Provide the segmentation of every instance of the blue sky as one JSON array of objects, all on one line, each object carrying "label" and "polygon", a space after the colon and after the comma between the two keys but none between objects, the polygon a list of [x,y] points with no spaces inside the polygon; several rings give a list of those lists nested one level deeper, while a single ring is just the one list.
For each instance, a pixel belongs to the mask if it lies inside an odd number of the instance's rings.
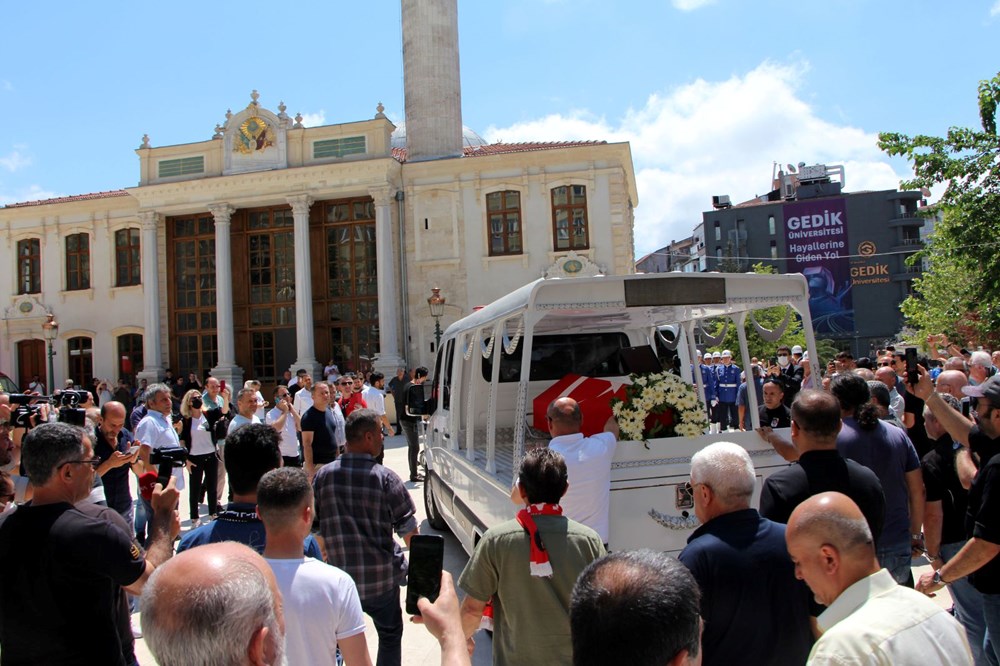
[{"label": "blue sky", "polygon": [[[771,0],[459,0],[464,123],[491,141],[598,139],[631,142],[640,198],[636,213],[636,257],[690,233],[713,194],[730,194],[735,202],[768,191],[773,162],[845,164],[847,191],[895,187],[909,173],[905,163],[887,160],[874,145],[877,131],[942,134],[952,125],[977,126],[976,85],[1000,71],[1000,0],[927,1],[845,0],[825,4]],[[147,132],[154,146],[207,140],[228,109],[242,109],[257,88],[263,105],[274,110],[283,99],[291,116],[302,111],[309,126],[370,118],[381,100],[392,120],[404,119],[399,1],[267,3],[177,2],[19,3],[5,6],[0,66],[0,204],[133,186],[138,181],[138,162],[133,152]]]}]

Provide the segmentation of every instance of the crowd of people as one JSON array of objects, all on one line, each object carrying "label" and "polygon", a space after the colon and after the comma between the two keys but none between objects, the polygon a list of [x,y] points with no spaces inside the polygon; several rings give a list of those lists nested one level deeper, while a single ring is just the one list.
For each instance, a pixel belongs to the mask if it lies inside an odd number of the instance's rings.
[{"label": "crowd of people", "polygon": [[[610,468],[620,433],[613,418],[600,434],[583,435],[580,405],[565,396],[548,406],[550,444],[525,453],[511,491],[514,518],[486,530],[456,583],[443,572],[438,600],[420,599],[418,618],[441,643],[443,664],[468,664],[480,627],[493,630],[493,659],[497,664],[852,664],[997,664],[1000,656],[1000,506],[1000,377],[986,353],[920,359],[915,373],[907,373],[906,353],[892,349],[858,361],[842,352],[822,376],[813,378],[802,349],[783,347],[773,363],[751,364],[749,380],[726,352],[702,357],[701,371],[716,430],[747,430],[745,393],[760,379],[759,436],[791,464],[765,478],[756,507],[757,473],[745,448],[717,441],[692,457],[688,493],[700,523],[677,558],[649,551],[609,552]],[[385,437],[396,431],[385,409],[385,377],[341,375],[332,362],[333,385],[302,372],[276,387],[269,405],[251,380],[234,395],[214,376],[198,387],[151,384],[132,413],[118,400],[86,405],[87,427],[44,421],[12,440],[10,422],[0,424],[0,502],[0,659],[4,663],[136,663],[130,610],[141,607],[141,632],[159,664],[400,663],[404,623],[399,594],[408,577],[404,548],[419,531],[415,507],[404,479],[380,463]],[[392,393],[403,434],[423,416],[425,368],[417,368],[410,379],[400,370]],[[179,487],[188,483],[190,528],[180,536]],[[950,613],[927,598],[947,584],[954,606]],[[367,613],[379,638],[374,662],[364,634]],[[913,581],[915,557],[926,557],[933,570]],[[133,504],[128,474],[139,474],[140,499]],[[0,395],[0,422],[10,419],[9,396]],[[420,479],[411,449],[410,481]]]}]

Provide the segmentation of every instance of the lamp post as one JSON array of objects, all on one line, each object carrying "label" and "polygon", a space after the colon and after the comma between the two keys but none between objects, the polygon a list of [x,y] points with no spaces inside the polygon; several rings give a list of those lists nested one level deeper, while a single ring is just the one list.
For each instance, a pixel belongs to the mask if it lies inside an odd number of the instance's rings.
[{"label": "lamp post", "polygon": [[431,315],[435,321],[435,351],[439,345],[441,336],[440,320],[444,313],[444,309],[446,301],[445,297],[440,295],[440,288],[434,287],[432,290],[432,294],[427,300]]},{"label": "lamp post", "polygon": [[53,347],[53,343],[58,335],[58,324],[55,318],[54,314],[49,313],[46,320],[42,325],[44,336],[47,342],[48,370],[48,391],[51,395],[54,385],[54,367],[53,358],[55,354]]}]

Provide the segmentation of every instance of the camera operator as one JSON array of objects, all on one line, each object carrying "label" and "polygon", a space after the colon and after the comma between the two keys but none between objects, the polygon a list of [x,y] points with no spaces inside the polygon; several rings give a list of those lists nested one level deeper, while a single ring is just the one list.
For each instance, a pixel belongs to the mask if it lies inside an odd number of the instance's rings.
[{"label": "camera operator", "polygon": [[179,495],[173,484],[154,490],[152,535],[145,554],[132,540],[129,528],[115,511],[83,501],[89,495],[97,463],[88,434],[82,428],[55,422],[32,429],[24,438],[24,463],[35,490],[33,500],[0,519],[0,645],[4,663],[54,664],[59,663],[136,664],[125,590],[138,595],[154,569],[171,557],[173,539],[180,529],[175,507]]},{"label": "camera operator", "polygon": [[133,437],[124,427],[126,416],[126,406],[114,400],[102,404],[95,432],[94,451],[101,462],[96,471],[102,481],[107,504],[121,515],[129,525],[133,525],[134,513],[134,505],[129,486],[129,467],[138,460],[138,449],[131,451],[133,444]]},{"label": "camera operator", "polygon": [[[178,433],[180,421],[173,423],[172,414],[172,396],[170,387],[162,383],[149,385],[146,391],[146,399],[147,413],[137,425],[134,434],[135,440],[140,442],[139,456],[146,470],[152,470],[151,454],[153,450],[182,450]],[[174,466],[172,474],[179,490],[184,488],[183,466]]]}]

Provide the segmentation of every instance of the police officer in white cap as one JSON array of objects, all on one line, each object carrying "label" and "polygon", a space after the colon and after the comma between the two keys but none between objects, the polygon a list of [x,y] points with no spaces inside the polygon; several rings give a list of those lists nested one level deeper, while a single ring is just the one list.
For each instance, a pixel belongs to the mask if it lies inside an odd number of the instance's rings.
[{"label": "police officer in white cap", "polygon": [[732,352],[727,349],[721,353],[722,364],[715,367],[717,378],[717,391],[718,403],[716,413],[716,419],[721,429],[739,430],[737,399],[738,390],[741,379],[741,370],[738,365],[732,363]]}]

